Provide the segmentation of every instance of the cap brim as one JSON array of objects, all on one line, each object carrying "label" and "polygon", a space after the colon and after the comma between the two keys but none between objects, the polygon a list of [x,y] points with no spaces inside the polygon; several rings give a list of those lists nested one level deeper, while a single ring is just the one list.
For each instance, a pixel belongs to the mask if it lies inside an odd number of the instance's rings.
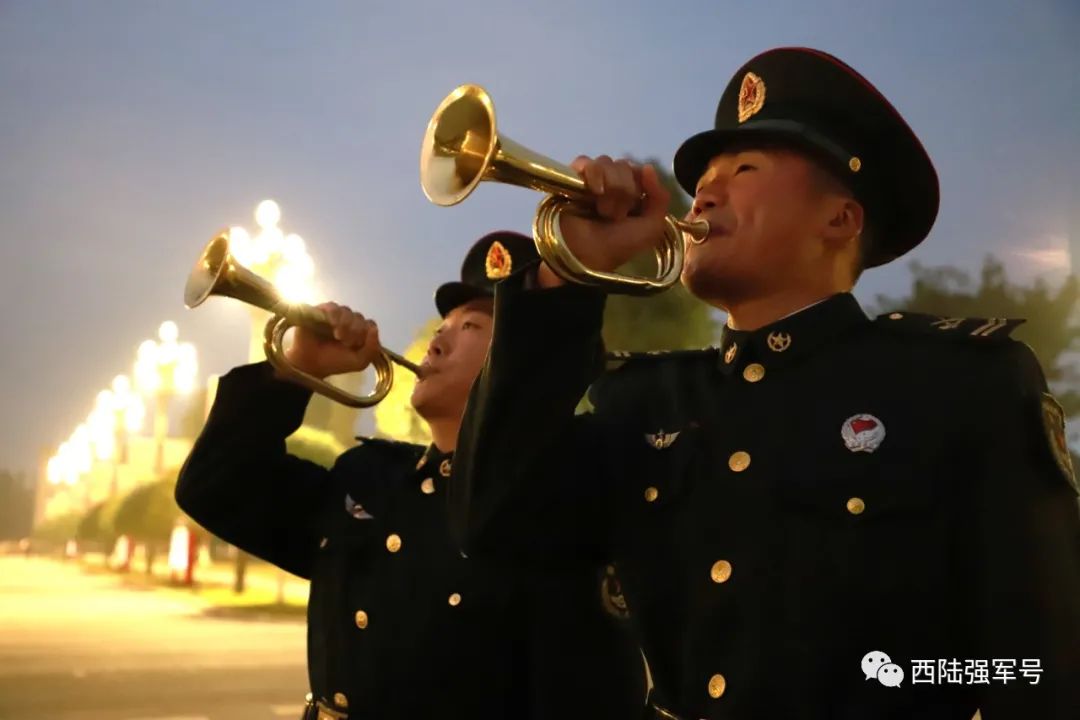
[{"label": "cap brim", "polygon": [[[875,267],[888,263],[912,249],[928,234],[938,210],[937,177],[924,150],[914,135],[902,137],[902,142],[890,152],[888,160],[891,171],[884,175],[877,186],[856,194],[877,221],[881,235],[864,261],[866,267]],[[709,130],[692,136],[679,147],[673,160],[673,171],[679,185],[692,197],[696,194],[696,186],[713,157],[745,143],[773,143],[806,152],[843,177],[846,167],[834,148],[819,144],[814,139],[817,133],[806,127],[803,132],[743,126],[736,129]]]},{"label": "cap brim", "polygon": [[445,283],[437,288],[434,297],[436,307],[441,316],[444,317],[455,308],[475,299],[493,297],[493,293],[484,290],[458,281]]},{"label": "cap brim", "polygon": [[677,151],[673,160],[673,171],[679,184],[692,198],[695,194],[697,184],[712,158],[738,145],[760,143],[772,143],[805,151],[819,158],[827,164],[842,163],[847,159],[834,157],[835,149],[818,144],[812,139],[813,131],[808,128],[785,130],[745,126],[737,129],[709,130],[696,134],[684,142]]}]

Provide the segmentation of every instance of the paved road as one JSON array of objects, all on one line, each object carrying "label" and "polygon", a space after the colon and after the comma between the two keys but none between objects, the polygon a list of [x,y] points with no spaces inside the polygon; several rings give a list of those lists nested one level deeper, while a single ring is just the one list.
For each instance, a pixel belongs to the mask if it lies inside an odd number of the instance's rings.
[{"label": "paved road", "polygon": [[203,602],[184,593],[158,590],[137,590],[121,587],[115,575],[83,573],[77,565],[42,559],[0,556],[0,720],[297,720],[305,687],[305,628],[301,620],[230,620],[207,616]]}]

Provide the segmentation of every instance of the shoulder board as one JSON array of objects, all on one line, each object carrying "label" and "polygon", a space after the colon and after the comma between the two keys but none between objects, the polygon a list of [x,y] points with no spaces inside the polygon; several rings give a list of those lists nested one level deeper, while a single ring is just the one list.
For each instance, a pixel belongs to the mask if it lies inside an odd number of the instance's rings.
[{"label": "shoulder board", "polygon": [[606,366],[608,370],[616,369],[626,363],[632,361],[639,361],[694,357],[717,353],[718,349],[713,347],[698,349],[666,350],[656,350],[632,352],[628,351],[610,351],[605,353]]},{"label": "shoulder board", "polygon": [[975,341],[1001,341],[1007,339],[1015,328],[1024,323],[1025,319],[1015,318],[984,318],[944,317],[920,313],[902,312],[893,312],[880,315],[876,318],[876,324],[885,328],[899,332],[957,339],[969,339]]},{"label": "shoulder board", "polygon": [[361,446],[386,449],[397,452],[407,453],[410,452],[418,453],[424,451],[424,446],[408,442],[396,440],[389,438],[361,436],[354,436],[357,442],[357,446]]}]

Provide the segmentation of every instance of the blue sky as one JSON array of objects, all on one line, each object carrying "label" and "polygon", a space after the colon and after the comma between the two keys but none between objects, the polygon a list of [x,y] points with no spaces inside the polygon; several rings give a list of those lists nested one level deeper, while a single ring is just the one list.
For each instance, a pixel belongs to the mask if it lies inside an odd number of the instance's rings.
[{"label": "blue sky", "polygon": [[437,284],[455,275],[468,244],[490,228],[527,229],[538,196],[516,188],[484,186],[463,205],[447,210],[428,204],[418,185],[418,151],[425,124],[441,97],[463,81],[484,84],[495,99],[501,127],[512,138],[560,160],[582,153],[655,157],[667,164],[680,141],[709,125],[720,91],[744,60],[771,46],[808,45],[836,54],[870,78],[904,114],[936,162],[942,184],[942,211],[931,237],[905,260],[865,275],[857,294],[866,301],[907,287],[907,260],[977,269],[987,252],[1002,256],[1015,278],[1061,278],[1069,242],[1080,247],[1080,80],[1080,6],[1072,0],[910,2],[612,2],[217,2],[0,0],[0,287],[5,345],[1,392],[10,405],[0,443],[0,466],[30,470],[86,416],[96,393],[117,373],[129,371],[138,343],[169,318],[198,346],[202,372],[221,372],[246,359],[247,318],[237,304],[223,300],[191,312],[182,307],[182,284],[198,250],[219,227],[238,223],[252,228],[256,202],[271,196],[283,207],[283,228],[306,238],[323,292],[377,318],[387,346],[402,348],[434,310],[430,295]]}]

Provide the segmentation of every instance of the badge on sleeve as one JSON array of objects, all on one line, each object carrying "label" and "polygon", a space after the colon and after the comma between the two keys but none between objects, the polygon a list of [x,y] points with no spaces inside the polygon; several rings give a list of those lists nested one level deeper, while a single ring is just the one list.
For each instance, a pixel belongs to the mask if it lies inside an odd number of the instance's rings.
[{"label": "badge on sleeve", "polygon": [[361,520],[371,519],[374,517],[369,513],[347,493],[344,502],[346,512],[356,519]]},{"label": "badge on sleeve", "polygon": [[601,597],[603,608],[609,615],[621,619],[627,619],[630,615],[626,601],[622,593],[622,588],[613,565],[608,565],[605,569],[605,574],[601,581]]},{"label": "badge on sleeve", "polygon": [[677,431],[672,433],[667,433],[662,429],[655,433],[649,433],[645,434],[646,442],[655,449],[660,450],[666,449],[670,447],[680,435],[681,431]]},{"label": "badge on sleeve", "polygon": [[847,419],[842,425],[841,434],[846,446],[852,452],[862,452],[873,453],[881,444],[885,437],[885,426],[879,419],[872,415],[863,413],[855,415]]},{"label": "badge on sleeve", "polygon": [[1052,454],[1066,479],[1076,492],[1080,493],[1080,487],[1076,478],[1066,437],[1065,424],[1065,414],[1062,407],[1050,393],[1043,393],[1041,399],[1043,425]]}]

